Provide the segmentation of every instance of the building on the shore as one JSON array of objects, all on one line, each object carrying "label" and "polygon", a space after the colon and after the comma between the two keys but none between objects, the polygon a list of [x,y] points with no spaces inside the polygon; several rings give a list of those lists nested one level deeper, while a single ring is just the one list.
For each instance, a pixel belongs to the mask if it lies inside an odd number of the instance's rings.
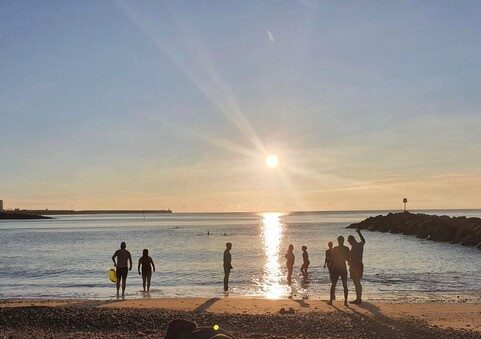
[{"label": "building on the shore", "polygon": [[3,200],[0,199],[0,212],[4,211],[3,210]]}]

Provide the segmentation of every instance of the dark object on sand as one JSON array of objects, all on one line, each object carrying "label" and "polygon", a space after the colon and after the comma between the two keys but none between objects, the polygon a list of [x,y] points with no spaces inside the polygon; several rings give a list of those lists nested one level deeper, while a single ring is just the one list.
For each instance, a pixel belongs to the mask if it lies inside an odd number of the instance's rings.
[{"label": "dark object on sand", "polygon": [[8,212],[0,212],[0,219],[52,219],[51,217],[41,216],[43,215],[31,214],[24,213]]},{"label": "dark object on sand", "polygon": [[441,216],[424,214],[422,213],[414,214],[407,212],[391,213],[384,216],[380,215],[374,217],[370,217],[358,223],[352,224],[346,228],[357,229],[357,228],[371,231],[375,231],[405,234],[440,242],[448,242],[465,246],[475,246],[481,250],[481,218],[471,217],[450,217],[445,215]]},{"label": "dark object on sand", "polygon": [[170,322],[167,327],[166,332],[164,339],[219,339],[223,338],[228,339],[235,339],[232,335],[225,331],[217,327],[216,330],[214,327],[204,326],[198,327],[196,323],[194,322],[182,319],[175,319]]}]

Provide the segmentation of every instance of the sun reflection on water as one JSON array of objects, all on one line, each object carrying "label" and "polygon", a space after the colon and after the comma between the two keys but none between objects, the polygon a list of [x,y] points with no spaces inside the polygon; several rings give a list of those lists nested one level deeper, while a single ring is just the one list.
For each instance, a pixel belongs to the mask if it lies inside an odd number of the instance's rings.
[{"label": "sun reflection on water", "polygon": [[280,262],[280,246],[283,236],[284,230],[284,226],[281,222],[282,213],[262,213],[262,238],[265,255],[264,275],[262,281],[262,288],[266,298],[277,299],[285,295],[287,291],[287,287],[284,282],[284,277]]}]

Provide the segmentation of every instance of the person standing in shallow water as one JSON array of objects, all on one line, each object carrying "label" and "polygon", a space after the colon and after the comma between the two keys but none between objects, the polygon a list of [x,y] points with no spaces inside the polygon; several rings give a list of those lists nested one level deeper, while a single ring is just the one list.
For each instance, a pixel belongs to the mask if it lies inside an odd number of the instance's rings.
[{"label": "person standing in shallow water", "polygon": [[333,244],[332,242],[328,242],[328,248],[325,252],[325,255],[324,268],[328,268],[329,273],[331,273],[330,261],[331,255],[332,257],[332,252]]},{"label": "person standing in shallow water", "polygon": [[302,255],[303,259],[303,263],[300,269],[303,276],[304,282],[305,280],[306,282],[308,273],[307,270],[310,264],[310,262],[308,258],[307,246],[302,246],[302,251],[303,251]]},{"label": "person standing in shallow water", "polygon": [[152,259],[148,254],[148,249],[144,249],[142,257],[139,259],[138,266],[138,274],[142,276],[143,286],[143,291],[149,291],[151,283],[152,270],[152,268],[155,273],[155,265]]},{"label": "person standing in shallow water", "polygon": [[116,268],[116,273],[117,283],[116,281],[117,297],[119,294],[120,284],[122,279],[122,298],[125,294],[126,284],[127,274],[128,276],[128,271],[132,269],[132,260],[130,252],[126,248],[126,243],[122,242],[120,246],[121,248],[114,253],[112,259]]},{"label": "person standing in shallow water", "polygon": [[342,281],[344,292],[344,305],[348,306],[347,300],[348,296],[347,277],[347,272],[346,263],[349,259],[349,248],[344,245],[344,237],[340,235],[337,239],[339,245],[332,249],[330,261],[331,271],[330,278],[331,276],[331,285],[329,305],[332,305],[332,301],[335,300],[335,289],[338,280],[340,276]]},{"label": "person standing in shallow water", "polygon": [[229,283],[229,278],[230,272],[233,268],[231,264],[231,255],[230,251],[232,248],[232,244],[230,243],[226,243],[226,248],[223,254],[223,259],[224,277],[223,281],[224,285],[224,291],[227,292],[229,287],[228,285]]},{"label": "person standing in shallow water", "polygon": [[286,264],[288,272],[287,277],[287,282],[290,286],[292,277],[294,263],[295,261],[295,256],[293,252],[294,247],[292,246],[294,245],[290,244],[287,252],[285,255],[285,257],[287,260]]},{"label": "person standing in shallow water", "polygon": [[362,303],[362,289],[361,280],[363,276],[363,251],[365,240],[359,229],[355,230],[359,234],[361,241],[357,242],[354,236],[350,235],[349,234],[348,241],[351,246],[349,262],[350,262],[349,272],[355,286],[356,298],[353,302],[352,300],[351,303],[356,304]]}]

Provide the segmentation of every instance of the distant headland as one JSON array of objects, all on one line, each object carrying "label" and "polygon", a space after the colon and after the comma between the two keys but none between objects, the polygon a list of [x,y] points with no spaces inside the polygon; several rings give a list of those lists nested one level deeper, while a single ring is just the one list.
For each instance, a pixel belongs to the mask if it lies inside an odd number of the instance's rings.
[{"label": "distant headland", "polygon": [[475,246],[481,250],[481,218],[471,217],[455,217],[432,215],[420,213],[413,214],[406,211],[397,213],[389,213],[386,215],[379,215],[374,217],[370,217],[358,223],[352,224],[346,228],[358,228],[373,231],[397,233],[408,235],[413,235],[419,238],[424,238],[435,241],[444,242],[448,242],[465,246]]},{"label": "distant headland", "polygon": [[97,214],[169,214],[173,213],[171,209],[163,210],[101,210],[51,210],[47,209],[41,210],[36,210],[16,209],[12,211],[5,211],[5,213],[10,214],[10,213],[24,215],[74,215]]},{"label": "distant headland", "polygon": [[20,213],[8,211],[0,211],[0,219],[52,219],[51,217],[47,217],[42,215],[29,213]]}]

